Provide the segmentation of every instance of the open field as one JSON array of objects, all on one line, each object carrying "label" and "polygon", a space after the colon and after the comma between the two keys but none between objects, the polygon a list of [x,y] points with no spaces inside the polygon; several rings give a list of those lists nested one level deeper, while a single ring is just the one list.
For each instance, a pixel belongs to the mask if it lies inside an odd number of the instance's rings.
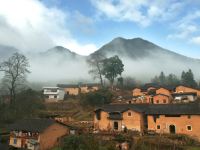
[{"label": "open field", "polygon": [[70,117],[70,118],[75,120],[78,121],[84,120],[91,121],[93,120],[93,114],[94,108],[90,107],[84,107],[80,104],[80,100],[76,99],[70,99],[63,102],[55,103],[46,103],[46,110],[42,111],[42,113],[49,115],[57,115],[65,117]]}]

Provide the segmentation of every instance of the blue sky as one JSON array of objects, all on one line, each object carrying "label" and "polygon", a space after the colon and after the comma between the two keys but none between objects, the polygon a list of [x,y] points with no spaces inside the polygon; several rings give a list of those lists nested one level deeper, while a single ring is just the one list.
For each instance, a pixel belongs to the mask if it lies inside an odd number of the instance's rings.
[{"label": "blue sky", "polygon": [[[54,45],[62,45],[80,54],[87,55],[111,40],[116,37],[132,38],[139,37],[150,41],[164,48],[195,58],[200,58],[200,0],[27,0],[7,0],[8,2],[4,0],[0,0],[1,4],[0,9],[0,14],[5,22],[3,28],[8,37],[11,29],[15,31],[18,42],[14,43],[11,45],[23,50],[41,51]],[[16,12],[12,14],[14,12],[9,11],[9,6],[15,2]],[[0,44],[8,44],[8,42],[0,36]],[[18,16],[19,14],[18,20],[13,20],[13,15]],[[11,35],[12,40],[16,38]],[[20,13],[17,11],[19,10],[23,11]],[[8,9],[3,10],[3,9],[8,7]],[[0,26],[1,24],[1,17],[0,18]],[[26,39],[28,35],[29,40]],[[18,34],[21,38],[20,41]],[[13,28],[13,22],[15,23]]]}]

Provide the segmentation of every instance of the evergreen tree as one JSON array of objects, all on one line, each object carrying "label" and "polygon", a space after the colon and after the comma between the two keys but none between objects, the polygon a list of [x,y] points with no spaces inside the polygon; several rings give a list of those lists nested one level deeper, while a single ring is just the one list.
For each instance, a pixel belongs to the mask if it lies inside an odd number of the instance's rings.
[{"label": "evergreen tree", "polygon": [[160,85],[165,85],[166,83],[166,78],[164,72],[163,71],[160,73],[159,80]]},{"label": "evergreen tree", "polygon": [[166,85],[172,86],[176,86],[180,84],[180,81],[177,76],[173,74],[169,74],[166,78]]},{"label": "evergreen tree", "polygon": [[156,76],[150,81],[153,83],[159,84],[159,80],[158,76]]},{"label": "evergreen tree", "polygon": [[191,69],[190,68],[187,72],[183,71],[181,77],[181,83],[184,85],[192,87],[197,87],[197,84],[194,78],[194,77],[193,73]]},{"label": "evergreen tree", "polygon": [[182,71],[181,78],[181,83],[184,85],[186,83],[185,78],[185,71]]}]

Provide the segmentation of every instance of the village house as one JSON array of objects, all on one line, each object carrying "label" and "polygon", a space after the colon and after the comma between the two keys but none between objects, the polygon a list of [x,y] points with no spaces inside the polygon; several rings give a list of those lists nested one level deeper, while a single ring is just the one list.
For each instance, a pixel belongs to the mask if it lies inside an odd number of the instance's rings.
[{"label": "village house", "polygon": [[168,89],[161,87],[157,89],[156,90],[156,94],[161,94],[166,95],[170,97],[171,95],[171,93]]},{"label": "village house", "polygon": [[179,86],[177,86],[176,89],[176,93],[185,93],[192,92],[195,93],[193,92],[197,93],[197,96],[200,96],[200,90],[189,87],[181,85]]},{"label": "village house", "polygon": [[137,87],[133,89],[132,94],[134,96],[142,96],[149,95],[149,93],[151,93],[155,91],[156,91],[156,90],[159,86],[157,84],[151,83],[147,83],[149,84],[145,84],[145,85],[141,87]]},{"label": "village house", "polygon": [[48,102],[57,102],[61,100],[64,100],[64,94],[65,94],[63,90],[58,87],[43,87],[43,94],[45,98],[45,101]]},{"label": "village house", "polygon": [[195,92],[185,92],[183,93],[173,93],[172,96],[174,100],[173,99],[173,103],[183,103],[194,102],[197,98],[197,93]]},{"label": "village house", "polygon": [[138,97],[133,101],[130,102],[133,103],[139,103],[156,104],[168,104],[173,102],[173,99],[172,94],[175,93],[175,87],[171,86],[160,86],[156,84],[151,83],[153,84],[148,83],[150,84],[146,84],[141,88],[137,88],[133,89],[132,94],[134,97]]},{"label": "village house", "polygon": [[[101,108],[95,110],[94,123],[94,127],[96,130],[107,131],[123,131],[126,126],[127,129],[140,131],[142,132],[144,128],[144,121],[142,115],[143,115],[142,112],[144,111],[145,107],[142,107],[145,105],[133,104],[115,104],[111,105],[107,105]],[[136,108],[139,107],[140,109]]]},{"label": "village house", "polygon": [[66,95],[72,95],[76,96],[80,94],[81,93],[86,93],[93,92],[99,89],[100,85],[96,83],[89,83],[85,84],[79,83],[81,84],[58,84],[57,86],[64,89]]},{"label": "village house", "polygon": [[153,104],[167,104],[171,103],[172,100],[170,96],[163,94],[159,94],[161,93],[157,94],[154,96],[153,97]]},{"label": "village house", "polygon": [[135,88],[133,91],[133,96],[136,97],[133,101],[130,102],[132,103],[140,103],[157,104],[166,104],[171,103],[172,99],[171,92],[166,88],[156,86],[154,87],[149,85],[149,88],[146,84],[147,87],[145,88],[143,87],[142,89],[138,88]]},{"label": "village house", "polygon": [[53,120],[49,119],[26,119],[18,121],[17,122],[10,126],[10,136],[9,145],[12,147],[23,149],[34,150],[47,150],[59,143],[60,138],[68,134],[69,134],[69,129],[68,127]]},{"label": "village house", "polygon": [[86,93],[93,92],[99,90],[100,85],[96,83],[90,83],[86,84],[81,84],[80,87],[80,92],[82,93]]},{"label": "village house", "polygon": [[130,130],[134,130],[138,131],[142,133],[147,130],[152,130],[158,133],[181,134],[185,134],[200,140],[200,130],[199,125],[195,123],[200,121],[200,104],[161,104],[153,105],[155,104],[148,105],[150,104],[114,104],[112,105],[107,105],[101,108],[95,109],[94,122],[94,129],[102,131],[118,131],[118,132],[122,131],[126,128]]},{"label": "village house", "polygon": [[153,130],[157,132],[158,133],[163,133],[180,134],[184,134],[196,139],[200,141],[200,129],[198,124],[196,123],[200,121],[200,104],[170,104],[168,105],[157,105],[157,107],[153,107],[149,109],[148,110],[148,111],[144,113],[147,115],[148,129],[149,130]]},{"label": "village house", "polygon": [[60,88],[64,89],[65,94],[67,95],[71,95],[75,96],[80,94],[80,86],[77,84],[58,84],[57,86]]},{"label": "village house", "polygon": [[112,101],[112,104],[130,104],[141,103],[145,103],[146,102],[146,98],[143,96],[120,96],[118,97]]},{"label": "village house", "polygon": [[134,88],[132,92],[133,94],[131,95],[136,96],[143,96],[145,94],[141,91],[143,90],[139,88],[135,88],[135,90]]}]

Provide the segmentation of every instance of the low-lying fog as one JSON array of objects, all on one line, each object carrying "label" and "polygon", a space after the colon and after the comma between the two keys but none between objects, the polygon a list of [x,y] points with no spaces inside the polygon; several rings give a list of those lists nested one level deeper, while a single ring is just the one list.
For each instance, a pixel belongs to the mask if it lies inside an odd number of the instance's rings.
[{"label": "low-lying fog", "polygon": [[[61,54],[52,54],[47,56],[39,56],[37,55],[33,56],[29,55],[30,69],[31,72],[28,76],[28,81],[35,84],[32,85],[37,85],[36,82],[46,86],[49,85],[55,85],[58,83],[67,83],[90,82],[99,82],[98,80],[94,80],[90,74],[88,74],[89,67],[86,62],[86,57],[68,57]],[[142,82],[149,82],[156,75],[160,74],[161,71],[164,71],[165,74],[173,73],[180,77],[182,71],[191,68],[194,74],[196,79],[199,80],[200,74],[198,70],[200,65],[199,61],[192,60],[189,58],[185,57],[185,59],[173,57],[163,53],[161,54],[155,53],[157,54],[151,54],[150,56],[142,58],[133,59],[125,56],[121,57],[124,65],[124,71],[122,76],[127,77],[125,76],[130,76]],[[109,54],[109,56],[113,56],[115,54]]]}]

